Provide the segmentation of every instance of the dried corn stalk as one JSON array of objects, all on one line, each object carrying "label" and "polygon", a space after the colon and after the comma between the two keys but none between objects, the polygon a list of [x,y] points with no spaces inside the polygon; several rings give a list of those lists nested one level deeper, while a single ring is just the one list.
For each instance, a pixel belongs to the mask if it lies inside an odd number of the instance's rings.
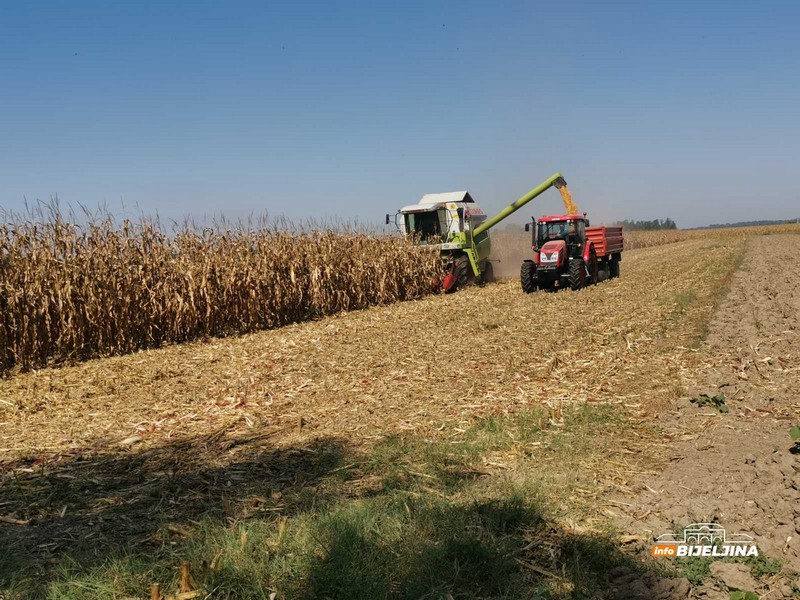
[{"label": "dried corn stalk", "polygon": [[16,368],[24,370],[54,362],[81,360],[210,336],[220,336],[269,328],[334,313],[420,297],[431,291],[431,282],[441,268],[436,254],[396,238],[351,231],[254,228],[222,224],[206,230],[185,225],[169,233],[153,221],[115,223],[111,218],[96,219],[84,225],[72,224],[56,213],[41,221],[18,220],[0,225],[0,373]]}]

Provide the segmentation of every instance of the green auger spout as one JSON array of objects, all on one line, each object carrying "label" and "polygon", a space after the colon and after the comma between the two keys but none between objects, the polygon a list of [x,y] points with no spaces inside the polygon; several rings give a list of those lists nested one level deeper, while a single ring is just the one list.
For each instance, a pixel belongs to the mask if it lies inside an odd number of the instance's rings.
[{"label": "green auger spout", "polygon": [[508,206],[491,218],[485,221],[472,231],[472,236],[477,236],[489,229],[541,194],[553,186],[560,188],[566,184],[566,183],[561,173],[556,173],[548,179]]}]

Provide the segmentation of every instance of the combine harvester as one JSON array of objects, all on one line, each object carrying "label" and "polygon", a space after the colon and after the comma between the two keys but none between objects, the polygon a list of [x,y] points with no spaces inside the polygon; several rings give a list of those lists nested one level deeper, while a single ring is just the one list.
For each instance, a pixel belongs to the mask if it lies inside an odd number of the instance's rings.
[{"label": "combine harvester", "polygon": [[532,260],[525,260],[521,267],[521,285],[524,292],[531,293],[538,289],[548,289],[553,290],[567,287],[576,290],[601,281],[619,276],[621,256],[624,242],[622,226],[605,226],[591,227],[585,211],[581,216],[565,185],[560,188],[566,209],[567,215],[541,217],[537,225],[535,218],[524,227],[526,231],[533,230],[532,245],[534,256]]},{"label": "combine harvester", "polygon": [[[441,284],[444,291],[449,293],[461,288],[471,281],[492,281],[492,266],[488,260],[491,248],[488,230],[554,185],[562,192],[562,196],[567,197],[566,183],[560,173],[557,173],[489,219],[466,191],[424,195],[417,204],[404,207],[394,216],[394,223],[402,234],[416,236],[420,244],[438,247],[446,267],[446,274]],[[386,214],[386,224],[391,223],[391,215]]]}]

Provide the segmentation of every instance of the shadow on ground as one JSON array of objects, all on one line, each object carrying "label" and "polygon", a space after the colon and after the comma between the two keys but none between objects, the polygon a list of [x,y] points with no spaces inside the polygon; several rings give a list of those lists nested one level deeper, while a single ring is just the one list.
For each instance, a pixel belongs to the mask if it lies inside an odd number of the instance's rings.
[{"label": "shadow on ground", "polygon": [[117,451],[85,449],[74,453],[21,460],[1,465],[0,504],[3,513],[25,524],[2,527],[0,534],[16,554],[40,557],[67,551],[76,544],[90,542],[100,559],[111,548],[129,545],[134,547],[158,542],[171,531],[180,537],[183,525],[205,519],[225,521],[246,518],[258,512],[293,514],[314,505],[325,507],[334,490],[320,484],[341,465],[346,452],[345,442],[335,438],[321,438],[298,447],[271,447],[266,436],[255,435],[231,439],[221,435],[186,438],[144,451]]},{"label": "shadow on ground", "polygon": [[[0,590],[8,597],[93,598],[146,597],[150,581],[174,582],[179,561],[190,560],[201,583],[217,598],[319,598],[597,598],[638,597],[621,595],[616,581],[646,572],[644,567],[619,551],[611,538],[564,531],[547,522],[547,497],[535,489],[497,480],[473,468],[468,457],[432,453],[424,443],[390,439],[367,451],[355,448],[342,438],[324,437],[296,446],[275,446],[269,434],[232,438],[222,434],[177,440],[147,450],[99,448],[2,464],[0,543],[5,550],[0,558]],[[429,469],[421,473],[414,462],[424,459]]]}]

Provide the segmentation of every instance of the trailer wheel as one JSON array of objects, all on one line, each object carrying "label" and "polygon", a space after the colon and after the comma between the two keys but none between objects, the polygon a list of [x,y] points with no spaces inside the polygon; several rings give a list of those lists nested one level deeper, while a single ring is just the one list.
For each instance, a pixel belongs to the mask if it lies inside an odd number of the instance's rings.
[{"label": "trailer wheel", "polygon": [[536,266],[534,262],[530,260],[526,260],[522,263],[520,275],[521,285],[523,292],[527,293],[531,293],[537,290],[536,277]]},{"label": "trailer wheel", "polygon": [[578,290],[585,286],[586,280],[586,275],[585,264],[583,260],[577,258],[570,261],[568,269],[568,279],[569,285],[572,290]]},{"label": "trailer wheel", "polygon": [[609,266],[610,274],[610,278],[612,279],[616,278],[620,276],[620,260],[618,255],[612,255]]},{"label": "trailer wheel", "polygon": [[594,246],[591,247],[590,256],[589,268],[590,278],[590,283],[595,284],[599,283],[599,267],[598,260]]}]

